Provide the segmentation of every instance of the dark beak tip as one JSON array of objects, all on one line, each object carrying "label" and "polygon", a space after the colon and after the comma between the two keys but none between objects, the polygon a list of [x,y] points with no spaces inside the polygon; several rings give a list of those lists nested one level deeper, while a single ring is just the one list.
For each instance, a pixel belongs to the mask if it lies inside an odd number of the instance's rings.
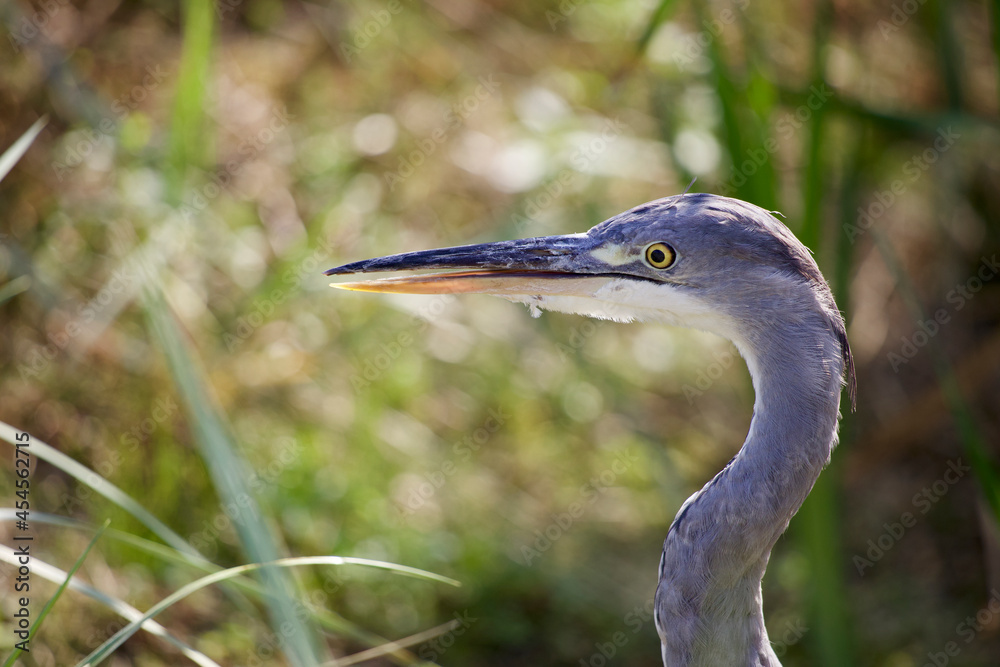
[{"label": "dark beak tip", "polygon": [[349,274],[365,272],[366,265],[371,262],[368,261],[364,262],[356,262],[342,265],[331,268],[323,272],[325,276]]}]

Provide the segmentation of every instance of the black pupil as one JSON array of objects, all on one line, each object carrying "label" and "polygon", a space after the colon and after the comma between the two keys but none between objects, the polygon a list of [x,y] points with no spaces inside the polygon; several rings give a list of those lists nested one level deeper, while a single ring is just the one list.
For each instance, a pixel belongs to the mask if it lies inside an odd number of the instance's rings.
[{"label": "black pupil", "polygon": [[660,249],[653,249],[650,254],[651,261],[656,264],[659,264],[664,262],[666,258],[665,253]]}]

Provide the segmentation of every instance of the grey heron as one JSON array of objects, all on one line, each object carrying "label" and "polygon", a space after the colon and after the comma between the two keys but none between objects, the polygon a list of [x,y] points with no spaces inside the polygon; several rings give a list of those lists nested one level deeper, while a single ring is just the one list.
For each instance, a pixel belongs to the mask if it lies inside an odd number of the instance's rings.
[{"label": "grey heron", "polygon": [[767,637],[763,616],[761,583],[772,548],[812,488],[836,444],[841,388],[847,383],[853,408],[855,389],[853,362],[843,319],[831,291],[806,247],[775,216],[752,204],[715,195],[692,193],[657,200],[619,214],[583,233],[522,239],[398,254],[348,264],[326,271],[327,275],[443,269],[452,271],[334,284],[348,290],[418,294],[487,293],[538,308],[615,320],[659,322],[709,331],[731,340],[747,363],[755,392],[753,416],[743,447],[723,470],[684,503],[669,528],[660,561],[654,612],[665,667],[776,667],[781,665]]}]

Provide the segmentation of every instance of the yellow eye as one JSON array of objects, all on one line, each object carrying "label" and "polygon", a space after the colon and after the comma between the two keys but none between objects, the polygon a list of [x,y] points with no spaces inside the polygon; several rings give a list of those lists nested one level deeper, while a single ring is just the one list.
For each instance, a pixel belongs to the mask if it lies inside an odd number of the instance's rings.
[{"label": "yellow eye", "polygon": [[645,258],[648,264],[654,268],[659,269],[664,269],[668,268],[675,262],[676,254],[673,248],[668,244],[661,242],[657,242],[648,246],[645,251]]}]

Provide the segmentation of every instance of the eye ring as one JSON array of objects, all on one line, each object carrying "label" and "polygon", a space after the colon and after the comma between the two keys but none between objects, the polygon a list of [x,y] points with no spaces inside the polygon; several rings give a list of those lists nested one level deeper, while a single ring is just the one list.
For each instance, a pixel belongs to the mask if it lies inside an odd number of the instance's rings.
[{"label": "eye ring", "polygon": [[672,266],[676,260],[676,253],[672,246],[663,242],[656,242],[646,247],[644,254],[645,260],[647,264],[656,269],[666,269]]}]

